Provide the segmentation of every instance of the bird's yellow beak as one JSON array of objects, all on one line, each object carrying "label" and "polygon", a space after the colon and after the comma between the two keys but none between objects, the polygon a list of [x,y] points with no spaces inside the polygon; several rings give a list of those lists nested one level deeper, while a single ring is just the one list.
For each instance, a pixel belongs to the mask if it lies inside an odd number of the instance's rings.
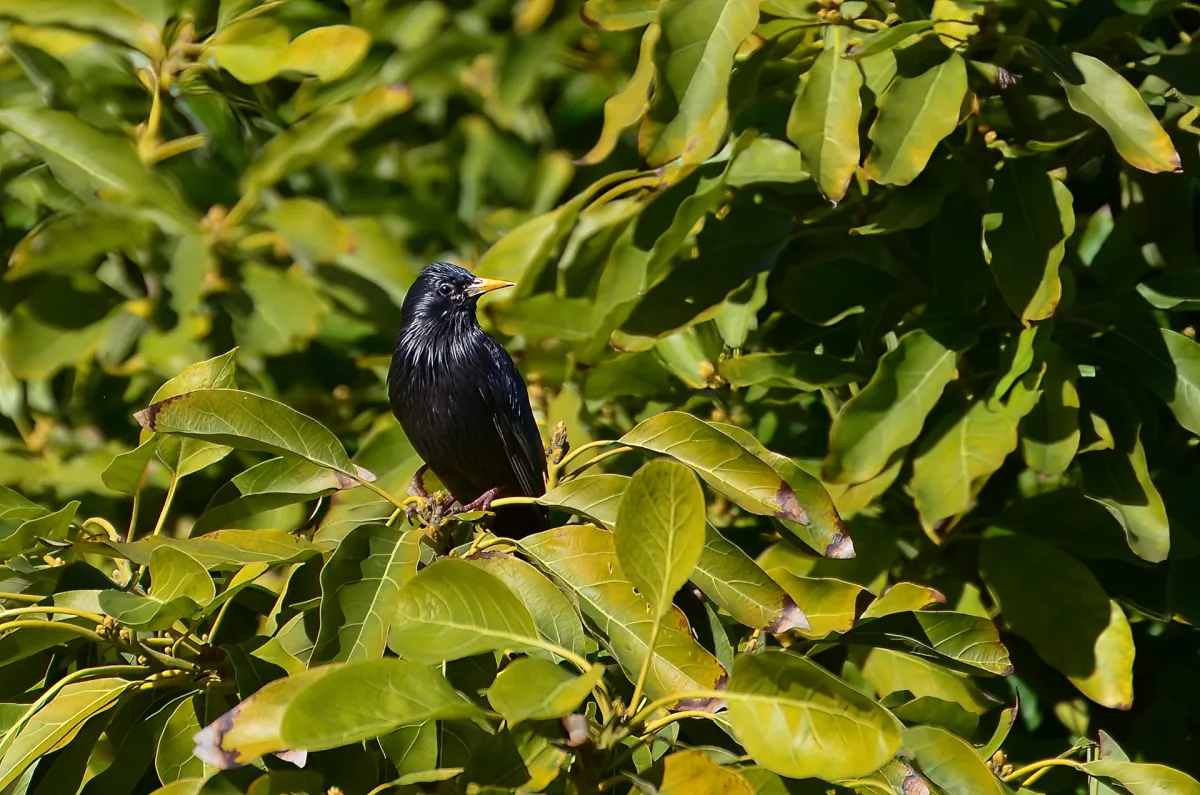
[{"label": "bird's yellow beak", "polygon": [[473,297],[492,291],[514,286],[515,282],[482,278],[476,278],[466,290],[467,295]]}]

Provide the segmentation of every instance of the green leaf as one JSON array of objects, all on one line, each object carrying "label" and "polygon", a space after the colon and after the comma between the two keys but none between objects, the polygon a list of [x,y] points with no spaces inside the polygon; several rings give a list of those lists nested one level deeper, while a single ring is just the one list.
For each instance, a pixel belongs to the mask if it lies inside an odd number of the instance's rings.
[{"label": "green leaf", "polygon": [[14,280],[46,272],[90,268],[104,254],[111,251],[125,251],[136,248],[147,240],[149,230],[146,224],[91,209],[85,209],[80,212],[54,216],[37,226],[16,244],[9,258],[5,280]]},{"label": "green leaf", "polygon": [[896,613],[920,610],[931,605],[945,603],[946,597],[938,591],[930,587],[908,582],[897,582],[891,586],[868,606],[861,616],[861,619],[876,618]]},{"label": "green leaf", "polygon": [[538,499],[539,504],[564,508],[593,521],[612,528],[616,526],[619,506],[629,481],[629,477],[613,474],[601,474],[597,475],[587,475],[570,480],[557,486]]},{"label": "green leaf", "polygon": [[669,460],[659,459],[642,466],[630,481],[621,503],[615,534],[617,557],[625,574],[650,604],[655,618],[660,618],[671,606],[674,595],[688,579],[701,555],[705,538],[705,506],[703,494],[693,474],[686,467]]},{"label": "green leaf", "polygon": [[1022,452],[1026,465],[1049,478],[1061,476],[1067,470],[1079,449],[1080,437],[1079,413],[1080,401],[1076,385],[1079,375],[1079,368],[1059,345],[1050,342],[1045,355],[1047,367],[1040,386],[1043,395],[1031,412],[1022,419],[1020,427]]},{"label": "green leaf", "polygon": [[340,440],[321,424],[285,405],[258,395],[231,389],[200,389],[153,403],[135,414],[135,419],[147,430],[162,433],[176,433],[241,449],[260,450],[277,454],[290,454],[356,479],[373,480],[373,475],[352,464]]},{"label": "green leaf", "polygon": [[[661,34],[661,27],[656,24],[650,24],[642,35],[637,66],[625,88],[605,101],[604,108],[604,124],[596,144],[584,155],[576,161],[577,165],[590,165],[599,163],[606,159],[616,147],[621,133],[641,120],[649,107],[651,86],[656,74],[654,52]],[[587,16],[589,6],[594,6],[595,0],[588,0],[582,11],[586,21],[591,21]],[[652,7],[650,13],[651,23],[657,11]]]},{"label": "green leaf", "polygon": [[[587,654],[587,641],[578,611],[559,588],[530,564],[513,556],[486,551],[469,561],[501,580],[523,605],[527,608],[542,639],[549,643],[572,652],[581,657]],[[533,654],[545,654],[556,661],[562,658],[557,655],[539,650]]]},{"label": "green leaf", "polygon": [[781,140],[764,137],[755,137],[731,160],[726,175],[726,184],[733,188],[763,183],[780,183],[793,184],[807,182],[812,176],[806,171],[802,154],[798,149]]},{"label": "green leaf", "polygon": [[192,616],[215,598],[215,585],[204,566],[186,553],[168,546],[160,546],[149,554],[149,564],[152,585],[147,597],[116,590],[102,591],[99,598],[102,611],[130,628],[141,630],[164,630],[180,619]]},{"label": "green leaf", "polygon": [[823,194],[833,202],[842,201],[858,165],[860,152],[858,131],[861,108],[859,93],[863,80],[858,64],[841,56],[847,45],[849,28],[837,24],[825,28],[824,47],[800,87],[790,113],[787,126],[787,136],[800,150],[810,173],[817,182]]},{"label": "green leaf", "polygon": [[774,469],[794,492],[808,521],[799,522],[779,517],[781,523],[813,549],[825,557],[837,559],[855,558],[854,545],[847,528],[824,485],[816,477],[801,469],[792,459],[769,451],[749,432],[737,426],[721,423],[713,425],[731,437]]},{"label": "green leaf", "polygon": [[737,770],[719,765],[701,750],[680,750],[666,756],[662,761],[662,777],[657,789],[658,795],[753,795],[753,791],[748,781]]},{"label": "green leaf", "polygon": [[739,387],[756,385],[777,386],[812,392],[828,387],[844,386],[866,378],[859,363],[821,354],[806,352],[788,352],[784,353],[758,353],[732,357],[719,363],[720,375],[733,386]]},{"label": "green leaf", "polygon": [[177,539],[160,536],[146,538],[133,543],[104,542],[106,546],[139,565],[148,565],[153,552],[160,548],[171,548],[185,553],[208,570],[228,570],[254,563],[265,563],[276,565],[296,562],[320,553],[319,546],[285,531],[258,529],[254,530],[223,530],[193,538]]},{"label": "green leaf", "polygon": [[45,0],[35,3],[28,3],[23,0],[0,0],[0,17],[16,20],[29,25],[42,26],[60,26],[77,30],[98,33],[126,44],[152,57],[161,56],[163,46],[156,26],[125,6],[113,0]]},{"label": "green leaf", "polygon": [[1169,137],[1135,88],[1104,62],[1080,52],[1070,52],[1070,59],[1078,74],[1068,75],[1058,72],[1069,102],[1073,109],[1090,117],[1108,133],[1121,157],[1136,168],[1152,173],[1181,172],[1181,160]]},{"label": "green leaf", "polygon": [[517,651],[546,647],[528,610],[500,579],[465,561],[445,557],[423,569],[403,586],[396,598],[388,646],[402,657],[419,662],[435,663],[467,657],[487,651],[510,649]]},{"label": "green leaf", "polygon": [[[591,525],[571,525],[528,536],[519,543],[540,568],[548,570],[574,594],[584,614],[598,626],[614,656],[629,680],[635,680],[647,656],[654,610],[621,572],[612,533]],[[663,622],[654,645],[652,662],[645,685],[647,695],[655,699],[667,697],[674,693],[717,688],[725,682],[726,673],[717,660],[695,641],[681,613],[672,610]],[[700,702],[679,701],[675,709],[716,709],[720,703],[705,699]]]},{"label": "green leaf", "polygon": [[912,752],[914,760],[926,776],[945,791],[965,795],[1005,795],[1006,789],[978,755],[968,742],[943,729],[931,726],[916,726],[904,730],[903,739],[905,748]]},{"label": "green leaf", "polygon": [[806,525],[809,521],[792,488],[768,465],[753,455],[724,432],[689,414],[672,411],[659,414],[642,422],[620,439],[621,443],[669,456],[692,468],[713,488],[747,511],[787,519]]},{"label": "green leaf", "polygon": [[166,784],[189,778],[205,778],[214,772],[213,768],[192,754],[192,737],[202,729],[202,719],[205,706],[213,701],[214,697],[202,694],[194,694],[176,704],[158,736],[154,754],[154,767],[160,781]]},{"label": "green leaf", "polygon": [[[61,509],[32,517],[18,523],[13,521],[9,526],[16,525],[11,531],[6,533],[0,525],[0,556],[8,557],[18,555],[29,550],[35,543],[36,539],[49,539],[53,541],[66,541],[69,528],[81,503],[73,500]],[[19,510],[7,514],[14,520],[24,513]]]},{"label": "green leaf", "polygon": [[983,220],[984,253],[1002,294],[1011,309],[1026,323],[1045,319],[1054,313],[1062,297],[1062,286],[1058,271],[1064,255],[1066,240],[1073,234],[1075,225],[1071,194],[1066,186],[1046,173],[1032,157],[1005,161],[1004,166],[992,180],[988,198],[988,211]]},{"label": "green leaf", "polygon": [[942,520],[968,511],[987,479],[1001,467],[1008,455],[1018,449],[1017,418],[1005,407],[986,400],[976,400],[960,415],[952,415],[931,432],[930,436],[920,447],[913,464],[913,474],[910,485],[922,524],[932,528]]},{"label": "green leaf", "polygon": [[1152,391],[1165,401],[1180,425],[1195,434],[1200,434],[1200,345],[1196,341],[1176,332],[1160,328],[1161,342],[1150,338],[1144,340],[1125,337],[1136,349],[1131,354],[1130,363]]},{"label": "green leaf", "polygon": [[384,735],[403,726],[418,725],[426,721],[477,717],[481,711],[448,683],[439,670],[403,660],[387,659],[323,666],[270,683],[209,726],[195,737],[197,756],[223,770],[250,762],[262,755],[290,750],[321,751]]},{"label": "green leaf", "polygon": [[892,454],[915,441],[928,414],[955,373],[956,353],[919,328],[901,337],[897,347],[883,356],[875,373],[868,384],[842,407],[830,430],[830,451],[824,465],[825,480],[836,483],[862,483],[881,473],[889,464]]},{"label": "green leaf", "polygon": [[156,452],[159,439],[152,437],[133,450],[116,456],[101,474],[102,481],[107,488],[126,495],[133,495],[137,490],[147,465]]},{"label": "green leaf", "polygon": [[1168,515],[1163,499],[1151,478],[1145,452],[1139,435],[1129,452],[1110,450],[1090,452],[1080,458],[1084,491],[1087,497],[1103,505],[1118,522],[1124,531],[1131,550],[1142,559],[1152,563],[1157,563],[1167,559],[1171,544]]},{"label": "green leaf", "polygon": [[1028,640],[1043,659],[1064,674],[1087,698],[1110,708],[1129,708],[1133,698],[1132,672],[1135,650],[1130,626],[1119,604],[1110,600],[1092,573],[1079,561],[1045,542],[1029,537],[1002,536],[984,539],[980,554],[980,570],[1010,629]]},{"label": "green leaf", "polygon": [[805,630],[811,629],[807,617],[788,594],[740,548],[726,539],[712,525],[706,525],[704,547],[691,579],[702,592],[742,624],[773,634],[780,634],[794,629]]},{"label": "green leaf", "polygon": [[755,761],[777,774],[793,778],[814,777],[833,781],[864,776],[880,767],[897,752],[901,742],[899,722],[883,708],[813,662],[786,651],[770,650],[755,654],[744,654],[737,657],[728,690],[729,711],[735,735]]},{"label": "green leaf", "polygon": [[739,44],[751,33],[758,21],[757,1],[748,0],[661,0],[658,11],[658,23],[663,29],[655,54],[658,76],[655,94],[639,133],[639,150],[648,164],[654,168],[681,158],[682,165],[697,164],[716,154],[728,123],[728,95],[730,76]]},{"label": "green leaf", "polygon": [[321,625],[310,665],[327,662],[351,662],[381,658],[385,649],[389,627],[399,602],[400,589],[416,574],[420,556],[417,530],[403,532],[400,528],[368,523],[356,528],[343,539],[321,571]]},{"label": "green leaf", "polygon": [[865,175],[875,183],[892,185],[908,185],[921,173],[938,143],[952,133],[957,125],[960,108],[967,90],[966,64],[958,54],[951,53],[944,61],[913,77],[898,74],[879,100],[879,113],[868,134],[874,145],[863,166]]},{"label": "green leaf", "polygon": [[852,59],[864,59],[880,53],[888,52],[911,37],[931,29],[934,24],[929,20],[916,20],[891,26],[883,30],[866,36],[860,43],[849,48],[845,53],[844,57]]},{"label": "green leaf", "polygon": [[314,76],[324,82],[336,80],[348,74],[362,61],[370,47],[371,37],[367,31],[348,25],[332,25],[309,29],[297,37],[288,44],[280,65],[280,70],[291,70]]},{"label": "green leaf", "polygon": [[583,19],[590,26],[608,31],[619,31],[637,28],[655,22],[661,0],[586,0],[580,12]]},{"label": "green leaf", "polygon": [[346,102],[323,107],[274,137],[260,149],[242,174],[239,183],[244,192],[253,192],[273,185],[290,173],[310,166],[352,143],[380,123],[408,109],[412,103],[412,94],[405,86],[381,85]]},{"label": "green leaf", "polygon": [[30,721],[14,734],[10,734],[0,745],[0,789],[6,788],[41,757],[66,746],[75,736],[89,719],[113,706],[120,695],[134,684],[118,678],[101,678],[66,685],[48,704],[39,710]]},{"label": "green leaf", "polygon": [[255,18],[235,22],[217,33],[205,47],[205,54],[241,82],[247,84],[262,83],[274,77],[283,66],[289,43],[288,31],[274,20]]},{"label": "green leaf", "polygon": [[218,490],[203,513],[198,517],[190,532],[193,537],[224,528],[236,527],[238,522],[292,504],[310,501],[356,485],[340,474],[312,464],[305,460],[288,456],[270,459],[255,465],[235,476]]},{"label": "green leaf", "polygon": [[11,107],[0,111],[0,124],[25,139],[39,151],[59,179],[71,186],[77,186],[91,198],[97,190],[109,193],[118,201],[105,203],[108,209],[115,211],[126,205],[134,206],[140,215],[153,221],[168,231],[182,234],[197,231],[197,218],[169,186],[156,177],[140,160],[131,141],[125,136],[114,136],[89,125],[71,113],[45,108],[27,108]]},{"label": "green leaf", "polygon": [[850,630],[854,622],[858,597],[864,589],[860,585],[832,578],[817,578],[797,576],[785,568],[762,563],[764,570],[791,598],[797,605],[801,605],[809,626],[796,628],[797,633],[808,638],[824,638],[833,633],[842,633]]},{"label": "green leaf", "polygon": [[316,263],[330,262],[353,249],[355,244],[354,236],[347,225],[323,202],[307,197],[296,197],[282,200],[263,213],[262,221],[283,235],[294,255]]},{"label": "green leaf", "polygon": [[252,351],[256,350],[266,354],[281,355],[305,348],[321,329],[321,321],[329,313],[329,307],[321,295],[316,282],[301,272],[287,271],[250,261],[243,268],[243,288],[252,302],[253,311],[239,310],[235,315],[234,328],[238,342]]},{"label": "green leaf", "polygon": [[908,653],[878,647],[871,650],[861,668],[863,678],[883,699],[893,693],[909,692],[916,698],[932,698],[958,705],[968,712],[977,715],[982,715],[996,706],[966,674],[953,671],[942,665]]},{"label": "green leaf", "polygon": [[1081,768],[1091,776],[1116,781],[1133,795],[1200,795],[1200,782],[1185,773],[1159,764],[1139,763],[1102,759],[1083,764]]},{"label": "green leaf", "polygon": [[128,314],[114,291],[88,274],[76,273],[63,276],[53,276],[40,280],[32,293],[6,318],[0,338],[0,355],[12,376],[27,381],[48,379],[64,368],[91,361],[115,325]]},{"label": "green leaf", "polygon": [[488,702],[511,726],[526,720],[542,720],[560,718],[575,712],[603,676],[604,666],[594,664],[585,675],[578,676],[547,660],[526,657],[517,659],[502,670],[487,691]]}]

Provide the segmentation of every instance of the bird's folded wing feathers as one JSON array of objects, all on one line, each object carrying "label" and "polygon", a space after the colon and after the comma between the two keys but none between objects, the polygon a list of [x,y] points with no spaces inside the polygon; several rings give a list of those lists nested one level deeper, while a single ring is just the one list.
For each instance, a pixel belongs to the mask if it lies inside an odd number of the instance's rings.
[{"label": "bird's folded wing feathers", "polygon": [[498,408],[502,406],[508,410],[493,412],[494,423],[514,472],[525,495],[536,496],[543,494],[545,487],[545,455],[540,435],[522,390],[515,390],[508,386],[493,383],[492,405]]}]

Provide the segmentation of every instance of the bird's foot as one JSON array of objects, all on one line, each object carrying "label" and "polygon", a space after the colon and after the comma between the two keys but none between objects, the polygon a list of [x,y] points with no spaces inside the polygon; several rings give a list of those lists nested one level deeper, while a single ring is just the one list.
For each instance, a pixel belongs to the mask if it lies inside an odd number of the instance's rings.
[{"label": "bird's foot", "polygon": [[486,511],[490,510],[491,504],[501,489],[497,487],[488,490],[471,502],[461,506],[455,513],[463,513],[475,511]]}]

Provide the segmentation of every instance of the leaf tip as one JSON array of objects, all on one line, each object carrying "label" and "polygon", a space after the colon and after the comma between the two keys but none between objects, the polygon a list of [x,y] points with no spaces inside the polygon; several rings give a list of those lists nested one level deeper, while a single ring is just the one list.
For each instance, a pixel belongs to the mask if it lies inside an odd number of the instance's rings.
[{"label": "leaf tip", "polygon": [[237,708],[235,707],[199,732],[192,737],[194,745],[193,754],[202,761],[221,770],[227,770],[242,766],[238,759],[238,752],[224,749],[221,744],[225,736],[233,727],[233,721]]},{"label": "leaf tip", "polygon": [[793,489],[785,482],[781,482],[774,496],[774,503],[779,509],[775,515],[779,518],[793,521],[806,526],[811,522],[806,512],[800,504]]},{"label": "leaf tip", "polygon": [[782,605],[781,611],[774,621],[764,629],[767,633],[775,635],[794,629],[809,630],[811,625],[805,613],[798,607],[790,596],[785,596]]},{"label": "leaf tip", "polygon": [[364,482],[376,482],[376,476],[370,471],[362,467],[355,466],[355,475]]},{"label": "leaf tip", "polygon": [[823,553],[825,557],[833,559],[852,559],[856,557],[856,553],[853,542],[850,536],[846,533],[844,527],[839,520],[839,529],[833,536]]},{"label": "leaf tip", "polygon": [[303,750],[288,750],[273,753],[274,756],[282,760],[290,763],[299,768],[305,767],[307,760],[307,751]]}]

